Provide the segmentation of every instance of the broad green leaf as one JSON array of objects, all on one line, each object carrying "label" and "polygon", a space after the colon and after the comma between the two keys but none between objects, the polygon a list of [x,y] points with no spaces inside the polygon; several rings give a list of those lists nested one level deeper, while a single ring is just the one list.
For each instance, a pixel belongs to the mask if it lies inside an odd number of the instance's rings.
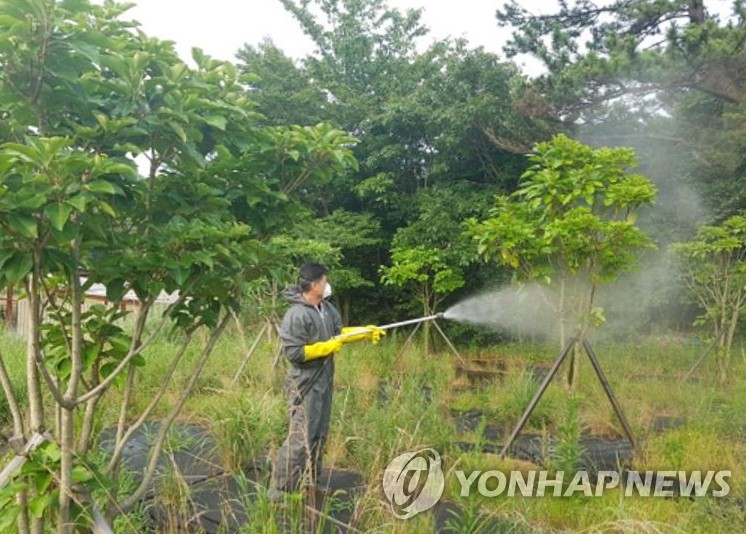
[{"label": "broad green leaf", "polygon": [[29,500],[29,510],[32,516],[36,518],[41,518],[48,506],[52,495],[47,493],[34,497]]},{"label": "broad green leaf", "polygon": [[13,506],[3,510],[3,513],[0,514],[0,532],[14,532],[17,527],[17,521],[20,514],[21,508],[17,506]]},{"label": "broad green leaf", "polygon": [[116,218],[117,217],[117,213],[113,207],[107,202],[103,201],[99,201],[97,204],[103,212],[112,217],[112,218]]},{"label": "broad green leaf", "polygon": [[8,215],[8,223],[11,228],[26,238],[35,239],[38,235],[37,221],[31,216],[12,213]]},{"label": "broad green leaf", "polygon": [[23,279],[33,268],[33,262],[32,253],[29,251],[16,251],[11,258],[7,260],[3,266],[3,269],[9,281],[17,285],[20,284]]},{"label": "broad green leaf", "polygon": [[87,201],[85,194],[80,194],[66,200],[65,202],[76,209],[76,210],[80,212],[84,212],[86,207]]},{"label": "broad green leaf", "polygon": [[110,281],[106,285],[107,299],[112,302],[120,302],[122,298],[126,291],[125,280],[121,279],[115,279]]},{"label": "broad green leaf", "polygon": [[179,124],[169,120],[169,125],[173,131],[174,131],[181,141],[186,143],[188,138],[187,134],[183,127]]},{"label": "broad green leaf", "polygon": [[34,486],[39,494],[44,493],[47,489],[52,480],[52,473],[46,472],[47,473],[42,473],[36,476],[33,482]]},{"label": "broad green leaf", "polygon": [[26,198],[17,203],[18,208],[28,209],[32,210],[37,209],[43,205],[47,202],[47,194],[37,194]]},{"label": "broad green leaf", "polygon": [[60,378],[65,379],[69,378],[72,370],[72,361],[69,356],[64,358],[58,361],[56,370]]},{"label": "broad green leaf", "polygon": [[[131,176],[136,174],[136,169],[131,165],[126,163],[114,161],[110,161],[103,165],[102,171],[107,174],[122,174],[127,176]],[[113,184],[117,193],[121,193],[119,187]]]},{"label": "broad green leaf", "polygon": [[55,463],[60,461],[61,457],[61,452],[59,447],[60,446],[53,442],[49,442],[44,448],[43,451],[43,455],[51,462]]},{"label": "broad green leaf", "polygon": [[101,113],[94,110],[93,114],[97,121],[104,131],[106,131],[108,127],[109,121],[107,117]]},{"label": "broad green leaf", "polygon": [[94,345],[90,345],[85,349],[84,356],[85,367],[88,368],[94,363],[99,354],[100,350],[100,345],[95,343]]},{"label": "broad green leaf", "polygon": [[74,484],[78,484],[90,481],[93,477],[90,471],[84,467],[79,465],[75,465],[77,466],[73,466],[72,473],[72,480]]},{"label": "broad green leaf", "polygon": [[[101,366],[100,373],[103,379],[107,377],[118,367],[119,362],[115,362],[111,361]],[[113,382],[117,382],[116,378]]]},{"label": "broad green leaf", "polygon": [[107,181],[103,180],[94,180],[86,184],[86,189],[97,193],[116,194],[117,190],[115,186]]},{"label": "broad green leaf", "polygon": [[49,219],[52,226],[55,230],[61,231],[68,220],[73,209],[73,207],[67,204],[58,203],[49,205],[45,210],[45,214]]},{"label": "broad green leaf", "polygon": [[184,284],[187,278],[187,273],[180,268],[176,268],[169,270],[169,272],[176,284],[180,286]]},{"label": "broad green leaf", "polygon": [[218,115],[212,115],[202,118],[206,123],[222,131],[225,131],[227,124],[227,120],[225,117]]},{"label": "broad green leaf", "polygon": [[129,351],[131,343],[131,339],[124,335],[112,336],[108,341],[111,345],[113,349],[120,353],[125,354]]}]

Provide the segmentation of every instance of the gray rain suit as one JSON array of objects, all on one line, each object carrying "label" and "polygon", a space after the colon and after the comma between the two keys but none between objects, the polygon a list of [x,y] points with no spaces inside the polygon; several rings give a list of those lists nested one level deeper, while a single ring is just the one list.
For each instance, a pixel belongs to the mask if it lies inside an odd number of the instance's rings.
[{"label": "gray rain suit", "polygon": [[278,453],[273,474],[273,487],[281,491],[294,491],[305,474],[314,484],[320,473],[324,444],[328,434],[332,402],[334,367],[334,355],[304,362],[304,346],[329,339],[339,334],[342,327],[341,317],[335,307],[323,299],[318,308],[303,299],[300,287],[294,286],[283,290],[283,296],[293,305],[284,316],[280,331],[280,338],[287,358],[291,365],[286,376],[285,385],[289,411],[289,429],[288,434]]}]

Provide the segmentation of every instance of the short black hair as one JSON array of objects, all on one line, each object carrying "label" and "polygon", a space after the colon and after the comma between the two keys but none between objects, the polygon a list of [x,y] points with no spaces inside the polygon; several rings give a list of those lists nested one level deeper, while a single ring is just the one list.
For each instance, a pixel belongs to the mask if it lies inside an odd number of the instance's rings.
[{"label": "short black hair", "polygon": [[324,266],[318,263],[306,263],[301,266],[299,273],[299,284],[303,292],[308,291],[310,288],[312,283],[318,281],[326,274],[326,270]]}]

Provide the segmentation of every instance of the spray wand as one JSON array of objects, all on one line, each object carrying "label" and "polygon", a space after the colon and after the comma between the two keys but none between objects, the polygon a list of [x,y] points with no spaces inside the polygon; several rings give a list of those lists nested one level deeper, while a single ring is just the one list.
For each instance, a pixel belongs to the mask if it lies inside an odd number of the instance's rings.
[{"label": "spray wand", "polygon": [[383,330],[386,330],[419,323],[427,321],[439,319],[444,318],[445,314],[443,313],[436,314],[420,318],[413,319],[392,323],[385,325],[378,327]]},{"label": "spray wand", "polygon": [[[379,326],[378,328],[382,330],[387,330],[410,325],[443,318],[445,317],[445,313],[438,313],[436,314],[419,318],[402,321]],[[342,339],[363,333],[372,332],[370,329],[362,329],[353,333],[345,334],[336,336],[337,339]]]}]

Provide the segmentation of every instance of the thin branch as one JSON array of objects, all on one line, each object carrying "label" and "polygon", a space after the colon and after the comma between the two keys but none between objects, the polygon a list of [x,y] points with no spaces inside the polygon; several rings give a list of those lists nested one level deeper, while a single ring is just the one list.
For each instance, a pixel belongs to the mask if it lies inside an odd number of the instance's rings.
[{"label": "thin branch", "polygon": [[30,103],[34,106],[38,105],[38,102],[43,84],[45,75],[45,65],[49,43],[49,39],[51,36],[49,25],[45,21],[43,39],[42,39],[39,56],[39,70],[32,93],[30,96]]},{"label": "thin branch", "polygon": [[48,388],[52,394],[55,400],[61,407],[69,410],[75,407],[75,403],[66,401],[61,390],[47,369],[40,350],[36,350],[34,353],[35,362]]},{"label": "thin branch", "polygon": [[12,415],[14,428],[14,436],[23,436],[24,432],[23,427],[23,417],[16,398],[4,361],[2,354],[0,352],[0,381]]},{"label": "thin branch", "polygon": [[212,333],[179,399],[169,414],[162,422],[155,442],[150,452],[148,465],[141,482],[135,492],[125,499],[119,507],[122,510],[126,511],[136,504],[142,497],[149,487],[156,470],[162,448],[172,424],[178,415],[195,386],[208,359],[215,345],[231,317],[230,313],[226,313],[221,321]]},{"label": "thin branch", "polygon": [[149,308],[153,301],[145,301],[140,308],[133,338],[133,343],[128,354],[107,378],[91,390],[76,399],[76,405],[85,402],[108,388],[111,384],[127,366],[135,356],[139,355],[158,335],[173,311],[185,298],[185,294],[181,294],[177,300],[168,309],[159,323],[149,337],[140,345],[135,350],[134,340],[140,336],[144,327],[144,318],[147,314],[147,310],[143,310],[146,306]]},{"label": "thin branch", "polygon": [[283,188],[283,193],[290,194],[302,184],[310,175],[314,166],[310,166],[309,168],[305,170]]},{"label": "thin branch", "polygon": [[72,310],[71,321],[72,338],[71,341],[71,371],[65,394],[65,398],[69,403],[72,402],[73,406],[83,369],[83,360],[82,353],[83,349],[82,328],[82,308],[84,296],[81,287],[79,272],[80,246],[80,234],[74,240],[72,246],[73,261],[75,262],[75,267],[72,271],[71,282],[71,306]]},{"label": "thin branch", "polygon": [[116,434],[116,443],[120,442],[125,432],[127,413],[134,384],[136,369],[134,365],[130,364],[128,368],[125,388],[122,401],[120,405],[120,411]]},{"label": "thin branch", "polygon": [[[62,310],[62,306],[58,304],[53,294],[50,290],[43,276],[40,281],[42,288],[43,289],[48,302],[55,308],[58,313]],[[72,349],[71,350],[70,340],[66,328],[64,321],[59,321],[60,326],[62,330],[63,336],[62,336],[65,343],[66,348],[70,353]]]},{"label": "thin branch", "polygon": [[[87,402],[83,423],[78,446],[78,453],[83,454],[89,450],[92,440],[97,406],[101,397],[100,395]],[[91,385],[88,385],[83,379],[84,387],[89,390],[100,382],[100,363],[98,359],[95,359],[91,367]],[[103,348],[100,343],[99,349]]]},{"label": "thin branch", "polygon": [[87,401],[84,416],[83,425],[78,442],[77,451],[79,454],[83,454],[87,452],[91,444],[91,440],[93,433],[93,428],[97,405],[101,398],[101,395],[98,396]]},{"label": "thin branch", "polygon": [[532,151],[532,147],[526,144],[506,139],[498,136],[491,127],[483,127],[482,131],[492,144],[498,148],[514,154],[526,154]]},{"label": "thin branch", "polygon": [[[54,379],[50,374],[47,368],[42,355],[38,337],[39,329],[38,300],[38,281],[40,278],[37,266],[31,276],[30,282],[27,280],[25,284],[29,305],[29,314],[30,320],[28,338],[28,350],[34,363],[36,368],[41,375],[49,390],[52,394],[57,404],[63,408],[70,409],[75,406],[65,399],[60,389]],[[33,427],[37,425],[32,422]]]},{"label": "thin branch", "polygon": [[149,404],[141,414],[135,423],[129,426],[126,431],[123,430],[121,437],[118,435],[114,452],[107,468],[109,472],[113,472],[116,468],[124,448],[131,437],[138,428],[146,421],[150,414],[158,404],[165,393],[170,383],[177,366],[191,342],[193,330],[188,333],[178,352],[174,357],[167,371],[160,388]]},{"label": "thin branch", "polygon": [[[80,404],[104,392],[114,380],[138,353],[141,348],[137,343],[142,334],[149,312],[154,300],[153,298],[144,300],[139,307],[133,331],[132,340],[128,353],[110,375],[83,395],[77,398],[75,402]],[[158,332],[166,317],[165,316],[154,334]],[[135,347],[138,347],[137,351]]]}]

